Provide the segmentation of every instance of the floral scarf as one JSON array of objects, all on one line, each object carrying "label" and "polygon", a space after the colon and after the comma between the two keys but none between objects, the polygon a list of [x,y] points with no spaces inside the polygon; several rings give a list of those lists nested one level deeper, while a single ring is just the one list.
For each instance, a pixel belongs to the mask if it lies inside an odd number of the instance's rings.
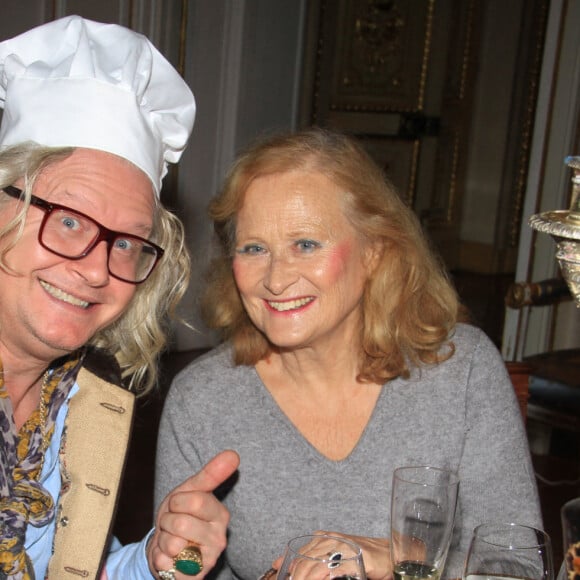
[{"label": "floral scarf", "polygon": [[5,388],[1,360],[0,365],[0,579],[15,580],[35,580],[34,569],[26,553],[24,542],[28,523],[38,528],[44,526],[54,519],[55,509],[53,500],[48,492],[38,481],[42,468],[45,453],[54,432],[56,418],[74,383],[83,358],[77,354],[55,362],[46,373],[41,394],[42,404],[34,411],[20,430],[16,432],[11,401]]}]

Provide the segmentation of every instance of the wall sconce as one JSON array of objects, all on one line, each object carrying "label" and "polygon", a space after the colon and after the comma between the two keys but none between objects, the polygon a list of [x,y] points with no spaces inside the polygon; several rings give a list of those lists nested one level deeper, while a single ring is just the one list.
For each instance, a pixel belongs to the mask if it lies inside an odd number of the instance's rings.
[{"label": "wall sconce", "polygon": [[577,305],[580,309],[580,156],[570,156],[565,159],[565,163],[572,169],[572,197],[569,211],[563,210],[550,211],[534,215],[529,220],[529,226],[541,232],[551,234],[557,245],[556,257],[561,269],[564,278]]}]

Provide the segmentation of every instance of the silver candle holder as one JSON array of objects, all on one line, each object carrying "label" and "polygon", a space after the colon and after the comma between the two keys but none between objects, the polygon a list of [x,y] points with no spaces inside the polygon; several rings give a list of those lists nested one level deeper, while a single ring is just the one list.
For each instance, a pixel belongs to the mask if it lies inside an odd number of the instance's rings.
[{"label": "silver candle holder", "polygon": [[572,169],[572,198],[569,210],[561,210],[549,211],[534,215],[529,220],[529,225],[537,231],[550,234],[557,244],[556,257],[565,280],[575,301],[576,306],[580,308],[580,156],[570,156],[565,159],[565,164]]}]

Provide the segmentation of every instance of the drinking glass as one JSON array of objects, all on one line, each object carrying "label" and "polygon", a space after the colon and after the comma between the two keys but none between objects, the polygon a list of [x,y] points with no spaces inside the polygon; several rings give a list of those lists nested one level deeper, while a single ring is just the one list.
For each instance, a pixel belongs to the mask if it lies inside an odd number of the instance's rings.
[{"label": "drinking glass", "polygon": [[338,580],[366,580],[361,548],[355,543],[349,540],[325,534],[312,534],[296,537],[289,541],[285,554],[284,559],[277,576],[279,580],[300,580],[304,579],[313,580],[333,579]]},{"label": "drinking glass", "polygon": [[451,541],[457,501],[459,479],[456,474],[450,471],[429,466],[399,467],[394,472],[391,505],[391,556],[395,580],[438,580],[443,569]]},{"label": "drinking glass", "polygon": [[505,524],[486,523],[475,528],[466,558],[463,576],[463,580],[493,580],[511,578],[531,580],[552,580],[554,575],[550,537],[543,531],[532,527],[510,523]]}]

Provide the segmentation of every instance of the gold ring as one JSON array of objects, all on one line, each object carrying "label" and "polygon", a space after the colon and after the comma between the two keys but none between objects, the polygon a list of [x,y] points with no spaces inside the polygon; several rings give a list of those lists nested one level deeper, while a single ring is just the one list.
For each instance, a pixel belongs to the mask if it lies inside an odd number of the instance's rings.
[{"label": "gold ring", "polygon": [[203,563],[201,551],[196,545],[189,545],[180,551],[174,559],[174,569],[186,575],[194,576],[200,573],[203,569]]}]

